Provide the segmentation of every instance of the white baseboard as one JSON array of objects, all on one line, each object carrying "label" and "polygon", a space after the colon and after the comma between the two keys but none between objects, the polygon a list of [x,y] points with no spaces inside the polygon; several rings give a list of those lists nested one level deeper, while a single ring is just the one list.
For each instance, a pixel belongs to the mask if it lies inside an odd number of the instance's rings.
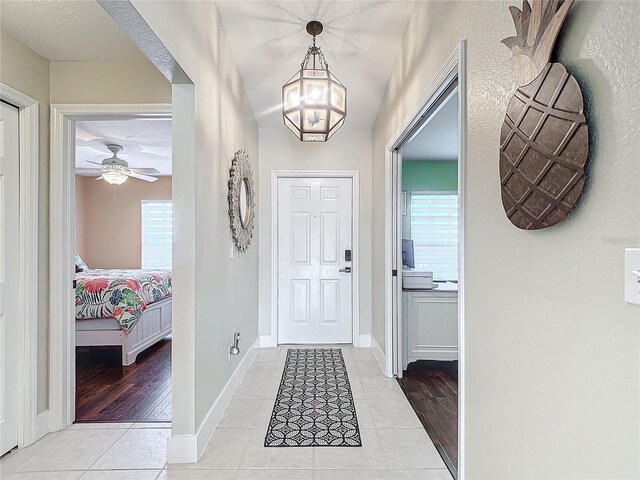
[{"label": "white baseboard", "polygon": [[371,347],[371,335],[359,335],[357,341],[356,347],[365,348]]},{"label": "white baseboard", "polygon": [[46,410],[39,414],[38,413],[37,422],[37,436],[36,441],[40,439],[49,433],[49,410]]},{"label": "white baseboard", "polygon": [[392,376],[386,370],[386,358],[385,354],[377,342],[374,336],[371,334],[371,347],[373,354],[381,368],[384,374],[388,376]]},{"label": "white baseboard", "polygon": [[277,342],[274,336],[270,335],[263,335],[258,338],[259,342],[260,348],[266,348],[275,347],[277,346]]},{"label": "white baseboard", "polygon": [[246,373],[253,362],[261,345],[260,337],[258,338],[244,356],[222,390],[220,394],[208,412],[195,434],[183,435],[174,435],[168,439],[168,448],[167,459],[168,463],[196,463],[204,451],[237,388],[242,381]]},{"label": "white baseboard", "polygon": [[453,361],[458,360],[458,351],[457,347],[436,347],[432,348],[416,349],[408,352],[408,364],[419,360]]}]

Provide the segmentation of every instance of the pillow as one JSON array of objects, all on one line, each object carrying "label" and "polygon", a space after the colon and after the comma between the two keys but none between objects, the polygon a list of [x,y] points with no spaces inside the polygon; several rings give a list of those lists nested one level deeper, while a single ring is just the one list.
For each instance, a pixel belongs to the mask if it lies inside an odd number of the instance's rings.
[{"label": "pillow", "polygon": [[76,272],[80,272],[89,269],[87,265],[81,257],[76,253],[75,256],[75,262]]}]

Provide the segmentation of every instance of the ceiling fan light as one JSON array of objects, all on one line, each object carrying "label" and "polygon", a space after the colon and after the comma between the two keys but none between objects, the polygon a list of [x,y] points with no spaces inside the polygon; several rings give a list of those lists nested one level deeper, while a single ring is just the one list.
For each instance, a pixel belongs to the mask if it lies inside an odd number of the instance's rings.
[{"label": "ceiling fan light", "polygon": [[108,172],[103,172],[102,176],[104,180],[108,183],[112,185],[120,185],[127,181],[129,177],[123,173],[115,171],[106,171]]}]

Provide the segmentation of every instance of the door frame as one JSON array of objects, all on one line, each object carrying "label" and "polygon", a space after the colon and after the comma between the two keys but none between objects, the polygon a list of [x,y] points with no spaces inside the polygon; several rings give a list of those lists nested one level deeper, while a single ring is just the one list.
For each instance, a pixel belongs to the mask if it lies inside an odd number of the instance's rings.
[{"label": "door frame", "polygon": [[[393,243],[393,236],[401,232],[401,220],[400,202],[392,200],[394,191],[401,191],[402,179],[401,171],[398,171],[399,159],[397,148],[421,121],[423,116],[450,83],[453,77],[457,77],[458,87],[458,177],[459,229],[458,257],[459,267],[458,302],[458,479],[465,479],[466,397],[466,348],[465,325],[465,274],[464,263],[465,241],[465,201],[467,114],[467,53],[466,40],[461,40],[399,127],[385,145],[385,271],[389,273],[385,277],[385,375],[392,377],[394,373],[394,365],[399,357],[394,341],[401,332],[402,301],[401,303],[402,285],[390,275],[395,265],[401,265],[401,248],[397,253],[398,258],[394,258]],[[397,208],[395,217],[400,228],[393,222],[394,216],[393,207]],[[393,302],[394,294],[399,298],[395,309]]]},{"label": "door frame", "polygon": [[[22,353],[18,360],[18,377],[19,385],[18,406],[20,414],[18,420],[18,447],[24,447],[30,445],[46,434],[48,425],[39,428],[38,414],[38,329],[39,267],[38,263],[39,217],[38,209],[39,195],[39,141],[39,102],[32,98],[0,82],[0,99],[18,108],[20,185],[19,202],[19,287],[19,317],[25,319],[20,323],[18,340]],[[40,417],[46,420],[46,412]]]},{"label": "door frame", "polygon": [[352,344],[356,347],[370,347],[370,336],[366,335],[360,336],[360,323],[359,312],[360,308],[359,285],[359,260],[360,256],[359,239],[359,172],[352,170],[272,170],[271,175],[271,310],[271,327],[270,338],[264,346],[278,346],[278,260],[278,182],[280,178],[352,178],[352,251],[357,252],[352,257],[352,270],[355,274],[351,274],[352,302]]},{"label": "door frame", "polygon": [[52,104],[51,110],[50,209],[50,267],[49,384],[49,431],[58,431],[72,424],[75,419],[75,314],[74,291],[71,287],[74,278],[75,238],[75,177],[74,173],[75,141],[75,121],[80,120],[111,120],[145,118],[172,118],[172,104]]}]

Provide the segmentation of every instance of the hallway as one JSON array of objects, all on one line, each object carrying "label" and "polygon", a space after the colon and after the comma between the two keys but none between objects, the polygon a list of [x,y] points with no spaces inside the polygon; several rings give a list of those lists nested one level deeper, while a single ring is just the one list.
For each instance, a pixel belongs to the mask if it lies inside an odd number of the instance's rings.
[{"label": "hallway", "polygon": [[112,480],[125,479],[148,480],[173,479],[177,480],[220,479],[359,480],[431,480],[452,478],[396,381],[384,376],[370,348],[341,347],[353,393],[363,444],[362,448],[325,447],[264,448],[264,439],[282,374],[287,351],[285,347],[260,350],[228,407],[200,461],[194,464],[166,464],[166,438],[170,435],[169,424],[77,424],[66,430],[48,435],[33,446],[9,454],[0,461],[0,474],[3,480],[78,480]]}]

